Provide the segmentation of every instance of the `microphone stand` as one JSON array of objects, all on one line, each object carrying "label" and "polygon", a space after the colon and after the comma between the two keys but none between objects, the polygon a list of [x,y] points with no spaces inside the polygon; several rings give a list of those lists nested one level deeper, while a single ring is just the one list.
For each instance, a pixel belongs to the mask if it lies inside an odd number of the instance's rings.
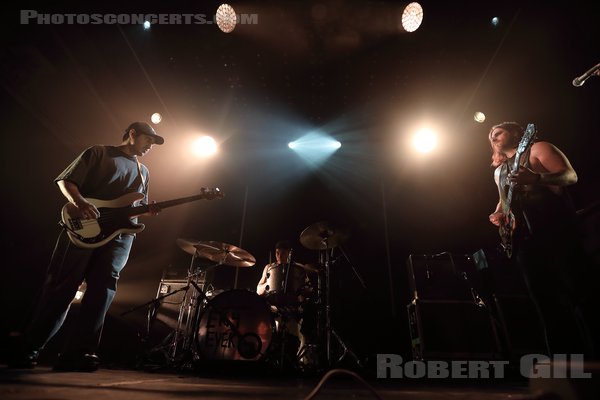
[{"label": "microphone stand", "polygon": [[575,78],[572,83],[574,87],[579,87],[583,85],[587,79],[591,77],[593,75],[600,69],[600,62],[592,67],[583,74],[580,76]]},{"label": "microphone stand", "polygon": [[[332,336],[336,339],[343,351],[341,355],[336,362],[339,363],[347,355],[351,356],[360,368],[364,368],[361,362],[354,352],[350,350],[339,335],[334,330],[331,320],[330,285],[330,267],[331,263],[330,259],[330,255],[328,251],[328,238],[324,237],[322,242],[325,248],[324,253],[325,277],[325,322],[326,358],[328,367],[333,367],[332,358],[331,340]],[[330,252],[333,253],[333,248]]]},{"label": "microphone stand", "polygon": [[[282,334],[281,339],[280,370],[284,368],[285,354],[285,350],[287,327],[287,317],[284,312],[281,312],[281,318],[282,325],[281,330]],[[288,255],[287,260],[287,264],[285,267],[284,277],[282,291],[283,289],[283,298],[287,298],[287,290],[290,272],[292,265],[292,249],[290,249]],[[281,266],[284,267],[285,264]]]}]

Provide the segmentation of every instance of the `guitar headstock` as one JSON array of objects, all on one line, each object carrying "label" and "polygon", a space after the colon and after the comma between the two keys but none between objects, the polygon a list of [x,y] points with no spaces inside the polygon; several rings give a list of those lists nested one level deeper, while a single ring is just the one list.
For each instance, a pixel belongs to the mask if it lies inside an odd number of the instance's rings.
[{"label": "guitar headstock", "polygon": [[534,123],[529,123],[519,144],[517,150],[517,152],[521,154],[522,153],[532,144],[535,139],[537,131],[537,130]]},{"label": "guitar headstock", "polygon": [[218,188],[203,188],[205,187],[201,188],[201,192],[205,199],[211,200],[214,199],[220,199],[224,197],[226,195]]}]

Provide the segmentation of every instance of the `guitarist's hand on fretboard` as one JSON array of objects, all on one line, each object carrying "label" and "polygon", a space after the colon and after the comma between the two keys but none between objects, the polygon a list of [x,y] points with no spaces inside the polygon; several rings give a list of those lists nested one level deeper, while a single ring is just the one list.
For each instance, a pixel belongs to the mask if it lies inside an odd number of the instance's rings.
[{"label": "guitarist's hand on fretboard", "polygon": [[509,182],[515,186],[535,184],[539,182],[541,175],[528,168],[521,166],[518,171],[509,174],[508,177]]}]

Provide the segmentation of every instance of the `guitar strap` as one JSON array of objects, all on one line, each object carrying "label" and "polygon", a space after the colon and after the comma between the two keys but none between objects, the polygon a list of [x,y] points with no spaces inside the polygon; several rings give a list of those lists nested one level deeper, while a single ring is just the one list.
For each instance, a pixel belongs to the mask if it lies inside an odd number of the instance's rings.
[{"label": "guitar strap", "polygon": [[148,190],[147,192],[146,180],[142,172],[141,163],[140,163],[138,158],[136,156],[137,168],[138,166],[138,171],[143,188],[143,191],[146,198],[147,200]]}]

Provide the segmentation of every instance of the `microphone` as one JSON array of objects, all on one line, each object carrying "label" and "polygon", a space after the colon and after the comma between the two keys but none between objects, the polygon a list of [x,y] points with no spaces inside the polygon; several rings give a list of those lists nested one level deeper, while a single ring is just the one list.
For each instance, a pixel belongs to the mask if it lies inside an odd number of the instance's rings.
[{"label": "microphone", "polygon": [[580,76],[575,78],[572,82],[573,86],[578,87],[582,86],[588,78],[589,79],[599,68],[600,70],[600,63],[598,63],[583,74]]}]

